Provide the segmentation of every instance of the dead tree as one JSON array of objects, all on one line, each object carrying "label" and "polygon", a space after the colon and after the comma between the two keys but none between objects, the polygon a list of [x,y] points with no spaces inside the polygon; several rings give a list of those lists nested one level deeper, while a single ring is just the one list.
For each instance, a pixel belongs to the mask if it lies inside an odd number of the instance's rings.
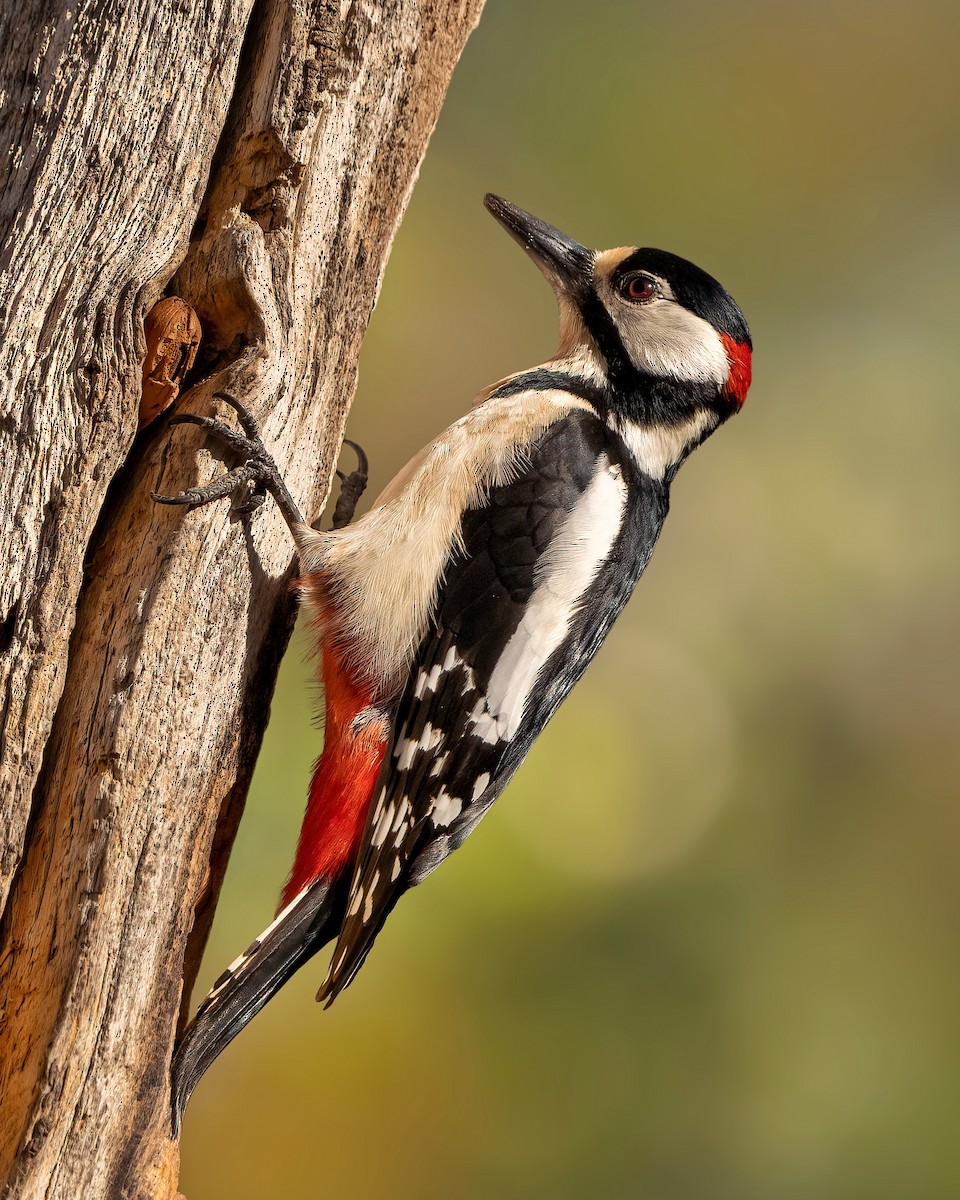
[{"label": "dead tree", "polygon": [[456,61],[483,0],[210,0],[205,3],[23,0],[0,13],[0,583],[0,909],[0,1179],[15,1198],[169,1197],[175,1194],[178,1157],[168,1124],[168,1067],[181,997],[188,994],[263,731],[277,666],[291,627],[290,537],[272,506],[247,525],[228,521],[224,505],[185,514],[153,505],[149,490],[177,492],[222,471],[192,426],[169,438],[163,417],[137,435],[145,347],[144,317],[164,294],[180,296],[199,314],[202,342],[181,405],[209,412],[214,391],[227,390],[253,407],[300,503],[315,513],[325,499],[354,385],[358,353],[389,249]]}]

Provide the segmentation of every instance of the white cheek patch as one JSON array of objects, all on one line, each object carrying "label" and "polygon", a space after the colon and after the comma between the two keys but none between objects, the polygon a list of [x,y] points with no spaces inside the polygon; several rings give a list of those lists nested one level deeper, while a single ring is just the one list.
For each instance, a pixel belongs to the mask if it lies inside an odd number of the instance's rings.
[{"label": "white cheek patch", "polygon": [[634,367],[651,375],[691,382],[714,384],[720,390],[727,382],[730,366],[720,335],[709,323],[675,301],[669,282],[656,276],[663,298],[646,304],[632,304],[614,291],[609,277],[619,263],[634,251],[627,249],[618,249],[599,256],[597,262],[599,295],[603,305],[614,319],[619,335]]},{"label": "white cheek patch", "polygon": [[726,382],[729,374],[729,362],[719,334],[708,322],[676,303],[666,300],[659,300],[646,305],[629,306],[621,301],[621,316],[618,325],[624,346],[635,368],[653,375],[691,382],[714,384],[720,390]]}]

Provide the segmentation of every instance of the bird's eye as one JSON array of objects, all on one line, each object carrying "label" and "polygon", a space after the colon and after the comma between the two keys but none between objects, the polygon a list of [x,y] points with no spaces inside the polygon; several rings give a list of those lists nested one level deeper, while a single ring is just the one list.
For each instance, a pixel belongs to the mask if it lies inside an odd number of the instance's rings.
[{"label": "bird's eye", "polygon": [[621,285],[621,294],[626,298],[634,302],[643,303],[658,298],[660,294],[658,286],[655,280],[649,276],[643,274],[628,276]]}]

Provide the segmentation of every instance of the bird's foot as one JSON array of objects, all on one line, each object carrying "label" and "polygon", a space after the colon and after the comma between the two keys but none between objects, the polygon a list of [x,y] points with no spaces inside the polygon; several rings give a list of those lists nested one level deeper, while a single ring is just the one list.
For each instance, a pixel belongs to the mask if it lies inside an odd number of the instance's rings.
[{"label": "bird's foot", "polygon": [[225,497],[243,497],[233,510],[244,515],[252,513],[262,505],[268,493],[272,495],[291,530],[304,524],[304,519],[283,480],[278,467],[262,442],[257,421],[245,405],[228,393],[218,392],[214,397],[223,401],[236,411],[242,434],[217,419],[190,413],[179,414],[171,419],[171,424],[193,424],[205,429],[210,437],[222,448],[246,461],[205,486],[189,489],[176,496],[166,496],[151,492],[152,500],[162,504],[182,505],[194,508]]}]

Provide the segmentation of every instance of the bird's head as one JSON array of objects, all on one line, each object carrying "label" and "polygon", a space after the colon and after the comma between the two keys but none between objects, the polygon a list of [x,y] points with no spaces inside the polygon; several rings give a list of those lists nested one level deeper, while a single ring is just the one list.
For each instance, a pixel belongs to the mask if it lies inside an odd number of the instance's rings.
[{"label": "bird's head", "polygon": [[553,286],[560,307],[561,335],[558,355],[609,390],[611,417],[634,425],[698,429],[683,454],[742,406],[750,383],[752,344],[748,326],[736,302],[716,280],[692,263],[664,250],[631,247],[600,251],[590,250],[541,220],[494,195],[485,196],[486,207],[530,255]]}]

